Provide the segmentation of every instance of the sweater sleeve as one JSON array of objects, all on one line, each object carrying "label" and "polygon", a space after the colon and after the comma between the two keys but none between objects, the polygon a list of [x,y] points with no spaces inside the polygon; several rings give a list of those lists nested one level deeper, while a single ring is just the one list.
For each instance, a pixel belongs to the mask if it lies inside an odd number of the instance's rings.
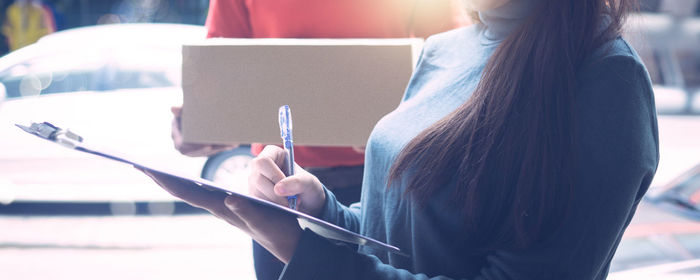
[{"label": "sweater sleeve", "polygon": [[225,37],[226,38],[250,38],[253,36],[249,18],[248,10],[243,0],[211,0],[205,25],[207,30],[207,38]]},{"label": "sweater sleeve", "polygon": [[[641,198],[649,185],[658,163],[658,142],[655,112],[651,87],[647,74],[640,62],[630,56],[606,57],[582,75],[575,105],[576,115],[576,156],[574,160],[577,165],[574,189],[567,215],[560,228],[544,241],[527,249],[515,251],[494,251],[487,256],[485,264],[478,275],[467,275],[468,279],[493,280],[520,279],[605,279],[611,259],[626,227],[629,223]],[[417,274],[385,264],[374,256],[361,254],[344,246],[335,244],[306,230],[302,237],[293,257],[283,272],[282,279],[453,279],[447,276]],[[463,261],[453,256],[446,256],[434,262]]]},{"label": "sweater sleeve", "polygon": [[361,202],[355,203],[348,207],[345,206],[338,202],[333,193],[324,187],[324,189],[326,196],[326,200],[321,213],[320,219],[354,232],[359,232],[360,208]]}]

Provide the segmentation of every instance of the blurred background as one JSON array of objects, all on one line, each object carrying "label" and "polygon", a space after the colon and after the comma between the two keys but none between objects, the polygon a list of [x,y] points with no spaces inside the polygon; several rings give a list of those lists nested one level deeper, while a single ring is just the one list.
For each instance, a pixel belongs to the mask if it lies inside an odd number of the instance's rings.
[{"label": "blurred background", "polygon": [[[0,18],[3,23],[3,39],[0,43],[1,55],[33,42],[29,40],[16,41],[15,45],[11,45],[4,39],[20,36],[18,30],[22,29],[25,34],[30,33],[35,41],[40,36],[54,32],[73,28],[103,24],[130,23],[176,23],[198,25],[203,25],[206,18],[209,1],[205,0],[105,0],[99,1],[77,0],[50,0],[36,1],[32,0],[20,1],[0,1]],[[27,24],[27,22],[44,22],[33,27],[20,28],[16,25],[21,21]],[[19,8],[20,2],[33,3],[33,7],[23,12]]]},{"label": "blurred background", "polygon": [[[26,1],[0,1],[0,147],[0,279],[166,278],[175,279],[253,279],[250,241],[245,235],[207,214],[175,200],[140,173],[127,166],[67,150],[21,132],[14,124],[50,120],[58,125],[67,124],[87,141],[120,148],[129,157],[178,172],[243,187],[250,158],[249,149],[243,147],[206,158],[192,158],[180,155],[173,147],[170,137],[171,106],[181,104],[181,44],[204,39],[208,1],[192,0],[74,0]],[[700,0],[643,0],[640,11],[629,19],[625,36],[635,46],[648,68],[653,82],[659,119],[661,162],[652,186],[625,235],[611,266],[611,279],[700,279]]]}]

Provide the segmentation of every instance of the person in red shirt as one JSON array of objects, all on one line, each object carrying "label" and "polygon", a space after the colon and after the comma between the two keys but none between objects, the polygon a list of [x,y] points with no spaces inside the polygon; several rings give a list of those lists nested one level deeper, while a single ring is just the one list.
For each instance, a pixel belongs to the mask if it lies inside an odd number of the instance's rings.
[{"label": "person in red shirt", "polygon": [[[237,38],[386,38],[425,37],[462,26],[467,25],[469,21],[460,5],[454,0],[290,0],[211,0],[206,25],[208,38],[218,37]],[[364,155],[361,149],[349,147],[327,147],[295,146],[295,160],[298,165],[321,179],[340,201],[347,204],[359,201],[362,179]],[[173,126],[173,138],[176,148],[184,154],[192,156],[208,156],[236,146],[183,143],[179,128],[180,108],[172,108],[176,117]],[[259,279],[278,279],[284,264],[255,242],[253,250],[256,275]],[[257,155],[262,151],[263,145],[253,143],[250,148],[253,155]]]}]

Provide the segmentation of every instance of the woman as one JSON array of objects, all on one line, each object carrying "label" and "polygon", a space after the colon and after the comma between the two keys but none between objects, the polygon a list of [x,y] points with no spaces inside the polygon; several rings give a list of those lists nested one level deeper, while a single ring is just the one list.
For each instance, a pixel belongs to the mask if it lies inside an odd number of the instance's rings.
[{"label": "woman", "polygon": [[[287,0],[283,2],[276,0],[211,0],[206,24],[208,37],[245,38],[371,38],[424,37],[466,25],[460,19],[461,12],[458,1],[448,0],[432,0],[428,1],[414,0],[333,0]],[[338,201],[346,205],[359,201],[362,179],[364,153],[350,147],[322,147],[297,145],[295,149],[295,158],[297,163],[315,176],[324,181],[325,187],[333,191]],[[172,132],[175,147],[184,154],[194,156],[208,156],[236,146],[228,146],[183,142],[180,131],[179,117],[181,108],[172,108],[175,115]],[[253,249],[255,271],[258,280],[277,279],[285,265],[254,242]],[[253,143],[250,150],[253,155],[258,155],[263,149],[263,144]]]},{"label": "woman", "polygon": [[285,205],[285,196],[299,194],[299,210],[396,246],[412,256],[407,258],[361,246],[358,251],[326,240],[309,231],[302,231],[293,219],[276,216],[239,199],[211,194],[184,192],[181,183],[152,175],[163,187],[191,203],[203,207],[247,233],[287,264],[281,279],[504,279],[605,279],[612,256],[623,233],[654,174],[658,160],[657,128],[651,85],[644,66],[629,45],[618,36],[630,2],[623,0],[466,0],[478,14],[481,24],[439,34],[428,39],[401,106],[377,123],[367,145],[361,204],[343,207],[317,178],[304,171],[285,179],[280,169],[285,153],[279,148],[268,146],[254,161],[249,183],[252,194]]}]

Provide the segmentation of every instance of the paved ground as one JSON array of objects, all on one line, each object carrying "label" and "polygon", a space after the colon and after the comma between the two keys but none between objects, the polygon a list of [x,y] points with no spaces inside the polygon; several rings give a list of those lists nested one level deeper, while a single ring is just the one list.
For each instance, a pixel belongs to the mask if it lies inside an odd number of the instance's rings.
[{"label": "paved ground", "polygon": [[252,259],[249,239],[240,232],[212,216],[194,214],[179,216],[142,216],[120,217],[110,216],[80,217],[62,216],[54,217],[0,216],[0,279],[195,279],[253,279]]}]

